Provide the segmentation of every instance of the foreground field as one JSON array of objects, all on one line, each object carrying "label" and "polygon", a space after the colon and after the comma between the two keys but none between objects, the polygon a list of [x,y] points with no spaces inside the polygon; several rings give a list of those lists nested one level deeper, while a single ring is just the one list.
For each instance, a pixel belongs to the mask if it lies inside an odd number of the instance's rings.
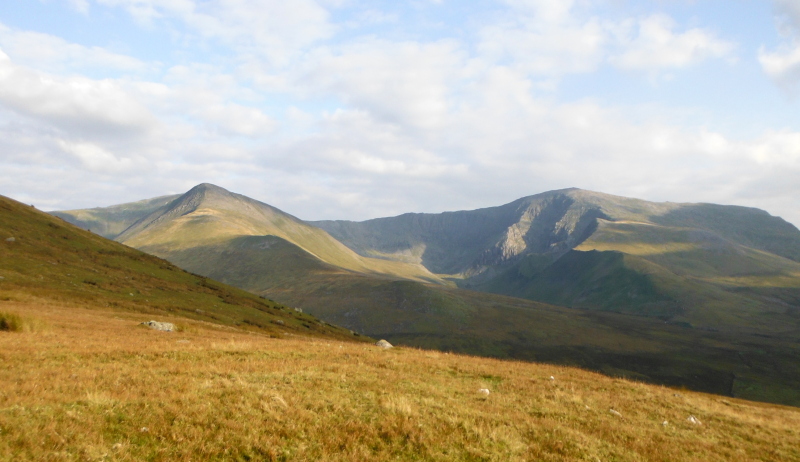
[{"label": "foreground field", "polygon": [[0,308],[19,317],[32,328],[19,332],[0,332],[0,460],[464,460],[709,461],[800,461],[800,410],[642,384],[563,367],[464,356],[405,348],[383,350],[368,344],[300,337],[289,333],[276,337],[203,322],[162,316],[157,319],[182,323],[183,332],[163,333],[138,326],[150,316],[120,310],[64,305],[60,303],[5,301]]}]

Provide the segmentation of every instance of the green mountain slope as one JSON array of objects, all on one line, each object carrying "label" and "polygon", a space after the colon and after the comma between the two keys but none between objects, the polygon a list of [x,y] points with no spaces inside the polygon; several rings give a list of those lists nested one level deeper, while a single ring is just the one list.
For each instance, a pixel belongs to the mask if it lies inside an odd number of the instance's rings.
[{"label": "green mountain slope", "polygon": [[776,332],[796,322],[793,313],[800,308],[800,232],[792,225],[759,209],[708,204],[655,203],[570,188],[527,197],[499,207],[438,214],[410,214],[356,223],[340,221],[314,222],[361,254],[401,260],[413,257],[433,272],[456,275],[459,286],[579,308],[647,315],[706,328]]},{"label": "green mountain slope", "polygon": [[59,219],[0,195],[0,307],[37,304],[136,312],[145,315],[179,321],[186,318],[247,329],[280,336],[287,333],[353,339],[350,331],[323,323],[313,317],[249,293],[185,271],[163,260],[80,229]]}]

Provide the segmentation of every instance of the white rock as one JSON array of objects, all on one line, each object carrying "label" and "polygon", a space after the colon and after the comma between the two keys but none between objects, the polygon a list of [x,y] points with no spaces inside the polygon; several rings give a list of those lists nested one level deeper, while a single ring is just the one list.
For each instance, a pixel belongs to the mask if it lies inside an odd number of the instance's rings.
[{"label": "white rock", "polygon": [[375,343],[375,345],[381,348],[388,349],[393,348],[393,345],[392,345],[387,341],[383,339],[382,339]]},{"label": "white rock", "polygon": [[662,422],[662,426],[666,427],[667,425],[668,427],[668,420],[667,422],[666,420]]},{"label": "white rock", "polygon": [[171,332],[175,330],[174,324],[165,322],[159,322],[151,320],[152,321],[140,323],[152,329],[167,332]]},{"label": "white rock", "polygon": [[11,243],[15,242],[17,240],[13,237],[10,237],[5,240],[5,241]]},{"label": "white rock", "polygon": [[614,415],[620,417],[622,417],[622,414],[614,409],[609,409],[609,412]]},{"label": "white rock", "polygon": [[484,395],[488,395],[487,396],[490,394],[490,390],[489,390],[485,388],[482,388],[478,390],[478,392]]},{"label": "white rock", "polygon": [[690,415],[687,419],[688,422],[695,425],[702,425],[702,424],[699,419],[692,415]]},{"label": "white rock", "polygon": [[554,376],[550,376],[549,379],[550,380],[552,381],[555,380]]}]

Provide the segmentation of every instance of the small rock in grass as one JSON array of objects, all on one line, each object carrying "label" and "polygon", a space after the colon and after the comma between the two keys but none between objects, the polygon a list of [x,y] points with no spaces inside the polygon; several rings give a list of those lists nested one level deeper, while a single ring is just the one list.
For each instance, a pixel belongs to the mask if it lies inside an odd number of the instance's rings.
[{"label": "small rock in grass", "polygon": [[384,349],[388,349],[393,348],[393,345],[392,345],[387,341],[383,339],[382,339],[375,343],[376,347],[377,346]]},{"label": "small rock in grass", "polygon": [[138,430],[142,433],[149,433],[149,428],[147,427],[142,427]]},{"label": "small rock in grass", "polygon": [[695,425],[702,425],[702,424],[699,419],[692,415],[690,415],[687,419],[688,422]]},{"label": "small rock in grass", "polygon": [[482,388],[478,390],[479,393],[488,396],[490,394],[490,390],[489,390],[485,388]]},{"label": "small rock in grass", "polygon": [[609,412],[614,415],[620,417],[622,417],[622,414],[614,409],[609,409]]},{"label": "small rock in grass", "polygon": [[555,380],[554,376],[550,376],[549,379],[549,380],[553,381]]},{"label": "small rock in grass", "polygon": [[10,237],[5,240],[5,241],[11,243],[15,242],[17,240],[13,237]]},{"label": "small rock in grass", "polygon": [[140,323],[152,329],[167,332],[172,332],[175,328],[174,324],[165,322],[159,322],[151,320],[152,321]]},{"label": "small rock in grass", "polygon": [[662,426],[666,427],[667,425],[668,427],[668,420],[667,422],[666,420],[662,422]]}]

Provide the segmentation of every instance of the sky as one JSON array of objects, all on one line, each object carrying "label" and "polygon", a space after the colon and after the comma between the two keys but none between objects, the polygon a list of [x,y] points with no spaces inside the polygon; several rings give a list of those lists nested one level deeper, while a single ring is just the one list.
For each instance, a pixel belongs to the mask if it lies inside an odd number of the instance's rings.
[{"label": "sky", "polygon": [[707,202],[758,207],[800,226],[800,0],[393,0],[17,0],[0,2],[0,193],[48,211],[105,206],[183,192],[204,181],[258,199],[303,219],[366,219],[410,212],[437,212],[495,206],[544,191],[572,187],[655,201]]}]

